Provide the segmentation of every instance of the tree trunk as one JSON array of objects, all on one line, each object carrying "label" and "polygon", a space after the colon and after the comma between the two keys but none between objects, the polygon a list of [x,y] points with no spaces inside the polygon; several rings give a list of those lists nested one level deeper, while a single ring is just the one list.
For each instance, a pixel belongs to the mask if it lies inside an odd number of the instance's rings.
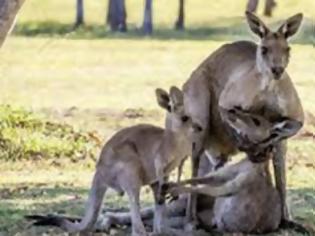
[{"label": "tree trunk", "polygon": [[77,0],[76,9],[76,16],[75,27],[77,27],[83,24],[84,24],[84,4],[83,0]]},{"label": "tree trunk", "polygon": [[247,7],[247,11],[252,12],[256,12],[258,6],[259,0],[248,0]]},{"label": "tree trunk", "polygon": [[0,47],[2,46],[7,36],[11,29],[14,24],[15,18],[18,12],[25,0],[0,0]]},{"label": "tree trunk", "polygon": [[267,16],[271,17],[272,15],[273,10],[276,6],[276,4],[275,0],[265,0],[266,2],[265,1],[265,6],[264,15]]},{"label": "tree trunk", "polygon": [[183,0],[179,0],[179,4],[178,17],[175,24],[175,29],[178,30],[184,30],[184,26],[185,12],[185,1]]},{"label": "tree trunk", "polygon": [[153,31],[152,14],[152,0],[145,0],[144,18],[143,19],[143,31],[145,35],[151,35]]},{"label": "tree trunk", "polygon": [[125,0],[109,0],[108,11],[107,18],[107,22],[110,26],[110,29],[113,31],[127,32],[126,18],[127,17],[126,15]]}]

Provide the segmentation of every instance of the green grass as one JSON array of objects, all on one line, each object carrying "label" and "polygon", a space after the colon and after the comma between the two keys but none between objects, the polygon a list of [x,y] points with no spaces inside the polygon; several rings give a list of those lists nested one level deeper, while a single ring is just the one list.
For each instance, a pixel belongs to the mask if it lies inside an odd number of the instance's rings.
[{"label": "green grass", "polygon": [[[1,153],[7,155],[1,158],[0,173],[0,235],[43,235],[45,231],[49,235],[62,234],[54,229],[28,227],[28,223],[23,220],[23,215],[31,213],[43,213],[52,212],[82,215],[84,201],[94,169],[86,164],[91,158],[73,162],[78,159],[76,153],[81,153],[92,145],[93,153],[98,153],[99,149],[91,138],[77,142],[73,139],[76,133],[85,136],[91,134],[104,143],[117,129],[143,122],[163,125],[163,113],[156,104],[153,90],[158,87],[167,88],[172,85],[182,85],[200,62],[223,43],[240,39],[254,39],[248,31],[243,16],[245,1],[220,0],[215,2],[204,0],[187,1],[187,29],[184,33],[173,31],[177,2],[164,0],[154,1],[154,10],[155,32],[152,37],[143,37],[138,28],[141,24],[143,5],[143,1],[127,0],[129,30],[128,34],[112,33],[104,25],[106,1],[86,1],[86,26],[73,31],[74,1],[48,0],[42,1],[28,0],[23,8],[13,35],[8,40],[0,52],[0,104],[11,104],[10,110],[3,110],[6,106],[0,106],[0,117],[1,137],[11,140],[18,152],[8,155],[8,149],[1,148]],[[315,86],[314,73],[315,50],[313,46],[312,21],[315,17],[313,0],[281,0],[275,14],[275,18],[265,20],[276,28],[280,20],[301,11],[307,16],[303,29],[293,41],[291,62],[288,69],[301,96],[307,114],[307,123],[302,134],[290,142],[287,161],[288,165],[289,201],[292,214],[300,221],[315,227],[315,168],[314,161],[315,147],[313,134],[315,130],[315,99],[313,95]],[[110,207],[126,206],[126,199],[120,199],[112,192],[106,199],[106,205]],[[46,122],[62,127],[62,135],[54,128],[47,131]],[[45,158],[37,159],[29,149],[44,154]],[[145,190],[144,205],[151,201],[148,190]],[[14,120],[34,124],[30,127],[22,127]],[[3,132],[4,120],[10,121]],[[286,232],[281,235],[297,235],[292,232]],[[13,112],[19,115],[8,117]]]},{"label": "green grass", "polygon": [[43,119],[21,109],[15,109],[9,106],[0,106],[0,145],[1,149],[0,154],[0,160],[5,161],[17,161],[28,160],[33,161],[52,160],[56,163],[62,159],[68,159],[74,162],[83,161],[87,163],[95,157],[96,148],[99,148],[100,140],[91,133],[85,133],[74,130],[70,125],[54,123]]}]

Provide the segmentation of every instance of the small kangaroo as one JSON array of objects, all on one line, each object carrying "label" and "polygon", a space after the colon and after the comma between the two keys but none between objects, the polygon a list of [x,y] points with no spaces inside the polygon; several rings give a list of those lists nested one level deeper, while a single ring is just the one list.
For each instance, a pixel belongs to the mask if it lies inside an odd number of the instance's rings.
[{"label": "small kangaroo", "polygon": [[[222,112],[238,108],[249,114],[261,115],[271,121],[278,121],[266,141],[277,143],[277,151],[273,158],[276,180],[276,187],[279,191],[282,204],[282,219],[288,219],[288,214],[286,206],[285,148],[285,140],[294,135],[300,130],[304,122],[304,115],[302,105],[291,78],[286,71],[290,57],[290,49],[288,39],[297,33],[304,16],[300,13],[289,18],[275,31],[270,30],[254,13],[246,12],[246,18],[252,32],[260,38],[259,44],[248,41],[239,41],[223,45],[202,62],[200,66],[194,71],[183,87],[185,110],[195,126],[199,127],[200,132],[193,137],[192,176],[196,177],[198,172],[200,157],[204,151],[210,159],[225,160],[239,151],[229,134],[229,126],[225,123]],[[188,221],[196,221],[196,198],[193,197],[188,207]]]},{"label": "small kangaroo", "polygon": [[130,212],[132,220],[132,236],[148,236],[141,218],[140,211],[140,198],[139,196],[141,187],[145,185],[151,185],[153,191],[155,202],[155,206],[154,229],[155,233],[161,233],[163,221],[163,211],[164,205],[163,200],[160,195],[161,191],[160,189],[169,173],[175,168],[179,166],[186,157],[191,154],[191,142],[189,138],[189,133],[193,131],[190,119],[184,112],[183,97],[182,93],[177,87],[171,87],[169,94],[165,91],[161,89],[156,89],[156,95],[158,103],[161,107],[167,111],[166,120],[164,129],[151,125],[146,125],[142,124],[123,129],[115,134],[105,145],[102,149],[93,180],[83,219],[78,222],[73,222],[62,217],[46,217],[44,221],[44,225],[55,225],[69,232],[80,232],[85,235],[92,231],[99,214],[105,192],[109,187],[122,194],[126,192],[129,198],[130,208]]}]

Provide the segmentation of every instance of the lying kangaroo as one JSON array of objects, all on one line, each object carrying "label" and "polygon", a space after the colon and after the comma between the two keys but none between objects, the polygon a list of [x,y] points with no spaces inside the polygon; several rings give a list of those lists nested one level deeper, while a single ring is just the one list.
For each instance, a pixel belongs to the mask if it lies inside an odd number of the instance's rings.
[{"label": "lying kangaroo", "polygon": [[[269,160],[272,154],[272,146],[260,146],[261,141],[268,137],[271,129],[273,125],[259,116],[255,116],[255,122],[251,121],[251,116],[247,116],[237,111],[227,113],[227,122],[237,133],[240,129],[243,135],[239,135],[235,136],[238,147],[247,153],[248,157],[235,164],[227,165],[213,172],[204,177],[183,181],[177,184],[165,184],[164,188],[168,186],[170,193],[174,195],[185,193],[191,193],[207,195],[216,198],[210,214],[208,209],[198,213],[198,217],[203,225],[210,226],[215,225],[220,232],[247,233],[264,233],[274,231],[279,227],[281,216],[281,207],[279,194],[273,186],[272,179],[269,170]],[[189,184],[197,185],[189,187],[185,185]]]},{"label": "lying kangaroo", "polygon": [[165,91],[157,88],[156,93],[158,104],[163,108],[167,110],[165,129],[149,125],[138,125],[123,129],[114,135],[105,145],[101,153],[96,169],[87,203],[84,217],[78,224],[61,217],[48,217],[45,221],[45,225],[53,225],[58,226],[69,232],[82,232],[83,235],[92,230],[97,219],[102,203],[103,197],[108,187],[110,187],[120,193],[126,192],[129,198],[130,207],[130,211],[132,218],[132,236],[144,236],[148,235],[141,219],[139,197],[141,186],[147,185],[151,185],[154,195],[156,209],[155,210],[155,218],[154,231],[160,233],[163,222],[163,203],[160,197],[160,187],[167,176],[175,167],[179,166],[186,156],[190,155],[191,151],[191,142],[188,135],[192,131],[191,120],[184,114],[183,97],[182,93],[177,87],[172,87],[169,94]]},{"label": "lying kangaroo", "polygon": [[[254,14],[247,12],[246,17],[251,30],[260,37],[259,45],[248,41],[240,41],[224,45],[210,55],[192,74],[188,81],[184,84],[183,88],[185,109],[195,125],[199,127],[200,132],[193,138],[192,173],[193,177],[197,176],[199,165],[200,157],[204,150],[208,157],[220,160],[225,160],[239,150],[230,137],[229,127],[224,121],[222,110],[228,111],[235,108],[239,108],[249,114],[259,114],[272,121],[280,121],[272,129],[270,137],[266,138],[266,142],[272,142],[277,141],[276,153],[273,158],[276,180],[276,186],[280,194],[283,218],[288,218],[286,203],[286,193],[285,164],[284,158],[285,152],[285,142],[278,142],[294,135],[300,130],[304,122],[304,116],[302,106],[296,90],[289,76],[285,71],[288,65],[290,56],[290,48],[287,40],[297,32],[302,20],[302,14],[295,15],[286,20],[282,26],[276,31],[272,31]],[[192,197],[192,202],[188,207],[188,220],[195,220],[196,213],[195,208],[196,200]]]},{"label": "lying kangaroo", "polygon": [[[264,233],[274,231],[279,227],[281,216],[281,207],[279,195],[275,188],[273,187],[269,169],[268,161],[255,163],[248,159],[253,157],[248,156],[247,158],[235,164],[225,166],[218,170],[210,173],[207,177],[197,178],[181,182],[179,185],[175,184],[169,191],[173,194],[191,193],[208,195],[216,198],[215,201],[212,214],[208,211],[204,211],[197,213],[202,225],[215,226],[220,232],[247,233]],[[193,184],[197,186],[186,187],[186,184]],[[270,152],[265,154],[270,156]],[[264,155],[263,159],[267,158]]]}]

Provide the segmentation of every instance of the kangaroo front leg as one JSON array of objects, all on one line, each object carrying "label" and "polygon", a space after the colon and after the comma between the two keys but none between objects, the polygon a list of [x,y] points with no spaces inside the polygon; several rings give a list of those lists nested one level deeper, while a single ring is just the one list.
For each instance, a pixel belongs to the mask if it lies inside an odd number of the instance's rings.
[{"label": "kangaroo front leg", "polygon": [[161,234],[162,232],[163,221],[165,214],[165,196],[162,192],[162,187],[168,178],[164,176],[164,168],[165,170],[163,163],[161,163],[160,159],[157,159],[155,163],[157,182],[151,184],[151,186],[154,196],[155,203],[154,220],[153,226],[154,230],[154,234],[155,233]]},{"label": "kangaroo front leg", "polygon": [[181,181],[177,184],[183,185],[190,184],[195,185],[200,184],[215,185],[222,184],[227,181],[233,179],[238,174],[236,170],[235,165],[229,165],[231,166],[226,166],[219,169],[210,173],[203,177],[194,178],[182,181]]},{"label": "kangaroo front leg", "polygon": [[188,187],[184,186],[175,187],[170,189],[169,192],[174,195],[177,195],[187,193],[191,193],[208,195],[214,197],[218,197],[230,195],[234,194],[237,192],[245,185],[250,181],[251,181],[251,176],[245,173],[241,173],[238,175],[232,180],[225,183],[220,186],[212,186],[204,185]]},{"label": "kangaroo front leg", "polygon": [[186,160],[188,157],[187,155],[181,162],[178,168],[178,171],[177,182],[180,182],[183,171],[184,164]]},{"label": "kangaroo front leg", "polygon": [[163,233],[162,232],[162,228],[164,224],[163,220],[165,216],[165,205],[164,196],[162,196],[161,187],[159,184],[154,184],[156,185],[151,185],[154,196],[155,205],[154,214],[153,225],[153,229],[154,233],[159,234]]},{"label": "kangaroo front leg", "polygon": [[[187,204],[186,215],[187,221],[188,223],[192,223],[192,227],[194,227],[197,222],[197,195],[195,194],[191,194],[188,198]],[[199,151],[194,144],[193,146],[192,157],[192,178],[197,177],[198,173],[199,166],[201,153],[202,153],[200,149]]]},{"label": "kangaroo front leg", "polygon": [[164,165],[161,160],[164,160],[161,158],[159,158],[155,160],[156,177],[156,181],[155,181],[151,183],[151,187],[154,193],[155,200],[159,203],[161,204],[163,203],[164,205],[165,198],[163,194],[162,193],[162,187],[166,181],[167,180],[167,176],[166,178],[165,174],[167,172],[163,171],[166,169]]},{"label": "kangaroo front leg", "polygon": [[[235,165],[226,166],[216,171],[211,172],[207,175],[205,177],[195,178],[187,180],[182,181],[178,183],[173,183],[171,182],[164,184],[162,190],[164,195],[165,195],[170,192],[170,189],[173,189],[179,187],[184,186],[188,184],[195,185],[199,185],[203,184],[209,186],[218,186],[222,185],[227,182],[233,180],[238,174],[238,169],[237,165],[239,164],[233,164]],[[173,197],[177,198],[178,194],[172,195],[173,194],[169,195]],[[188,202],[189,200],[189,195],[188,197]]]},{"label": "kangaroo front leg", "polygon": [[[204,145],[207,137],[209,133],[209,125],[211,122],[210,112],[211,96],[208,84],[209,82],[209,75],[201,71],[195,71],[191,76],[191,78],[184,84],[183,88],[184,98],[184,102],[185,110],[191,118],[195,132],[192,136],[192,141],[193,145],[192,150],[192,178],[197,177],[201,155],[204,150]],[[190,196],[188,201],[187,210],[187,220],[191,222],[196,222],[197,218],[196,214],[197,196]]]},{"label": "kangaroo front leg", "polygon": [[275,184],[280,196],[282,212],[282,219],[284,220],[288,220],[289,218],[289,214],[286,202],[286,167],[285,163],[286,147],[286,142],[284,141],[279,143],[276,146],[276,151],[273,156],[273,162],[275,177]]}]

